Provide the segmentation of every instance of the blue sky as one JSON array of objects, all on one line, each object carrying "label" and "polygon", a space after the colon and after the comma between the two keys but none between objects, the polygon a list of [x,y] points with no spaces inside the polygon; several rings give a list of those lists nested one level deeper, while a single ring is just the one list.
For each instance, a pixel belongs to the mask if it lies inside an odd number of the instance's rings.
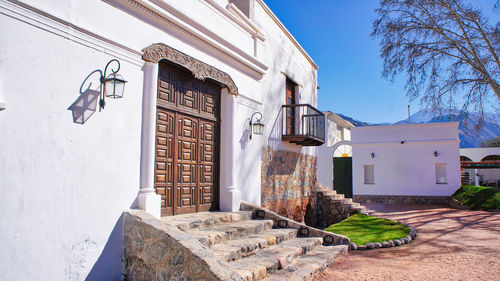
[{"label": "blue sky", "polygon": [[[377,123],[398,121],[407,118],[407,108],[409,101],[405,94],[404,84],[404,76],[399,76],[394,83],[382,78],[381,73],[383,61],[379,57],[379,50],[378,41],[370,37],[372,22],[376,15],[374,11],[378,4],[379,0],[265,0],[266,3],[319,66],[318,74],[319,86],[319,109],[341,113],[362,121]],[[473,0],[489,7],[490,11],[495,1],[488,0]],[[419,100],[411,102],[411,113],[419,111]]]}]

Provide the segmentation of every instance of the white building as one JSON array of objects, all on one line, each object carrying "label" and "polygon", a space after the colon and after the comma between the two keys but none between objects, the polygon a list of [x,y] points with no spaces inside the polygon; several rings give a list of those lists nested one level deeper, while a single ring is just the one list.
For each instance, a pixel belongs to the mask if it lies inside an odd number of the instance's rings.
[{"label": "white building", "polygon": [[[290,217],[303,217],[316,176],[316,146],[324,142],[324,115],[313,108],[317,106],[317,66],[262,0],[96,0],[74,1],[30,0],[0,0],[0,169],[1,202],[0,207],[0,268],[3,280],[115,280],[121,278],[121,213],[127,208],[140,208],[158,216],[210,210],[237,210],[241,200],[260,204]],[[120,62],[119,74],[127,81],[123,99],[106,98],[106,107],[99,111],[100,73],[112,58]],[[265,126],[264,136],[251,134],[249,122],[255,112],[260,112]],[[117,62],[111,62],[106,75],[118,68]]]},{"label": "white building", "polygon": [[457,121],[447,123],[415,124],[380,126],[356,127],[351,129],[353,152],[353,187],[354,199],[364,202],[369,198],[391,197],[397,198],[401,195],[404,200],[412,196],[417,198],[450,196],[460,185],[459,149],[458,126]]},{"label": "white building", "polygon": [[[496,163],[500,163],[500,147],[486,147],[484,148],[464,148],[460,149],[460,155],[461,161],[466,162],[475,162],[473,165],[487,167],[488,165],[484,165],[483,162],[488,162],[495,161]],[[470,183],[479,186],[482,177],[483,185],[496,186],[498,187],[500,184],[500,168],[483,168],[479,169],[465,169],[469,177]]]},{"label": "white building", "polygon": [[326,110],[325,114],[327,122],[326,129],[326,142],[322,145],[318,147],[318,181],[326,187],[333,189],[333,157],[352,157],[352,148],[350,143],[351,139],[351,129],[354,125],[336,114]]}]

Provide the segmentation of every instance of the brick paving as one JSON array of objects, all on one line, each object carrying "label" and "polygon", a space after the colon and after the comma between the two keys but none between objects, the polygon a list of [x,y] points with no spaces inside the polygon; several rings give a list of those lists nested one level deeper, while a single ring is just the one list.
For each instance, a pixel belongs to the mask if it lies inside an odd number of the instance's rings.
[{"label": "brick paving", "polygon": [[378,212],[374,215],[398,220],[416,227],[418,238],[411,244],[398,247],[365,251],[353,251],[336,260],[327,270],[315,277],[316,281],[337,280],[477,280],[500,281],[500,212],[494,212],[457,210],[439,206],[399,205],[395,206],[367,205]]}]

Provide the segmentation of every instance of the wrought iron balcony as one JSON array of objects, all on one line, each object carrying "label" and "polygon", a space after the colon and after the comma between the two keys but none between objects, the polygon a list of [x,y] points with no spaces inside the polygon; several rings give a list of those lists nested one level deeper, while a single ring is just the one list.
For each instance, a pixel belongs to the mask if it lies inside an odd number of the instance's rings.
[{"label": "wrought iron balcony", "polygon": [[287,104],[282,106],[282,140],[304,146],[317,146],[322,145],[325,141],[325,115],[319,110],[308,104]]}]

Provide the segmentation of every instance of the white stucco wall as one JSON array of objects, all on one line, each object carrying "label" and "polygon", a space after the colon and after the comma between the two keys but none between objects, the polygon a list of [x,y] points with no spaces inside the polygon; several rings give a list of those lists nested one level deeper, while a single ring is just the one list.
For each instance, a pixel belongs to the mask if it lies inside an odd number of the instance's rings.
[{"label": "white stucco wall", "polygon": [[[141,50],[153,43],[164,43],[229,74],[238,87],[239,95],[236,99],[235,116],[221,116],[235,119],[235,139],[225,140],[235,143],[235,160],[236,183],[244,200],[260,204],[261,154],[264,145],[315,155],[317,150],[281,142],[276,121],[285,98],[285,74],[299,84],[298,102],[317,105],[316,88],[316,68],[271,16],[261,1],[255,3],[255,24],[264,39],[255,39],[234,13],[228,13],[224,0],[214,1],[222,5],[216,7],[208,1],[143,1],[161,15],[186,28],[188,33],[182,32],[159,16],[146,19],[123,0],[99,0],[56,2],[49,0],[24,0],[14,3],[7,0],[0,1],[0,102],[5,101],[7,109],[0,111],[0,188],[3,192],[0,207],[0,254],[2,278],[6,280],[118,280],[121,273],[121,223],[119,219],[123,210],[135,206],[140,180],[142,97],[144,77]],[[123,100],[108,100],[105,110],[93,114],[84,125],[74,124],[68,107],[79,97],[79,88],[88,74],[103,67],[112,57],[121,61],[120,73],[128,81]],[[266,134],[248,140],[248,118],[256,111],[263,112]],[[91,89],[98,90],[97,76],[93,76]]]},{"label": "white stucco wall", "polygon": [[492,155],[500,155],[500,147],[486,147],[484,148],[461,148],[460,151],[460,156],[464,156],[469,158],[474,162],[478,162],[482,161],[485,157]]},{"label": "white stucco wall", "polygon": [[[385,126],[357,127],[351,129],[353,152],[353,195],[409,195],[432,196],[449,196],[460,186],[459,155],[458,122],[448,123],[418,124]],[[446,163],[446,170],[447,184],[436,184],[436,171],[435,165],[439,163]],[[374,165],[374,184],[364,184],[364,165]],[[434,156],[434,151],[438,151],[438,157]],[[374,158],[370,157],[373,152]]]},{"label": "white stucco wall", "polygon": [[[122,60],[120,73],[129,81],[126,86],[125,98],[118,100],[109,100],[104,111],[95,113],[84,125],[74,124],[68,107],[78,98],[80,86],[87,75],[97,68],[103,68],[106,62],[117,54],[106,54],[45,31],[10,17],[0,16],[0,51],[1,55],[0,72],[3,94],[9,102],[8,108],[0,112],[0,188],[2,192],[0,208],[0,268],[3,280],[84,280],[88,275],[91,280],[119,278],[121,273],[120,217],[123,210],[132,206],[138,191],[142,77],[141,66]],[[107,268],[102,268],[102,263],[96,262],[99,258],[108,259]],[[98,76],[92,76],[92,90],[98,85]]]},{"label": "white stucco wall", "polygon": [[255,5],[255,16],[256,20],[262,28],[266,40],[264,43],[266,49],[264,60],[269,67],[268,71],[262,80],[262,86],[261,90],[264,98],[264,122],[266,125],[266,131],[264,135],[264,145],[268,146],[276,150],[288,150],[312,155],[316,155],[316,147],[304,147],[286,142],[281,142],[281,105],[285,104],[286,80],[287,77],[297,84],[296,91],[296,103],[303,103],[310,104],[317,107],[317,71],[314,67],[291,41],[284,32],[266,12],[263,5]]},{"label": "white stucco wall", "polygon": [[352,124],[349,128],[343,127],[337,123],[333,117],[329,117],[331,113],[326,112],[327,118],[326,133],[325,133],[327,141],[322,145],[318,147],[318,181],[324,186],[333,189],[333,157],[341,157],[346,153],[350,158],[352,155],[352,146],[350,145],[351,137],[351,132]]},{"label": "white stucco wall", "polygon": [[330,188],[328,189],[333,189],[333,160],[334,148],[324,145],[318,147],[318,181],[324,186]]}]

